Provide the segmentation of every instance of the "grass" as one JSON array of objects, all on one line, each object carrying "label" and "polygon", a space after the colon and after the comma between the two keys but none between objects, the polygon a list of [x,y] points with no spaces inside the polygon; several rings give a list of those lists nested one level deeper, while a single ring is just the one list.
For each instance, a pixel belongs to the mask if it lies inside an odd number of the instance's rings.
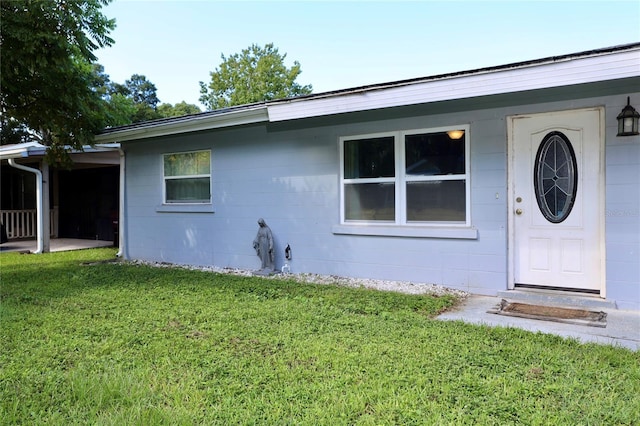
[{"label": "grass", "polygon": [[182,425],[199,424],[311,424],[315,425],[468,424],[640,424],[640,354],[624,349],[590,344],[514,329],[494,328],[433,320],[435,315],[455,303],[452,297],[420,296],[207,273],[176,268],[160,268],[101,261],[115,258],[113,248],[38,255],[2,254],[0,258],[0,424]]}]

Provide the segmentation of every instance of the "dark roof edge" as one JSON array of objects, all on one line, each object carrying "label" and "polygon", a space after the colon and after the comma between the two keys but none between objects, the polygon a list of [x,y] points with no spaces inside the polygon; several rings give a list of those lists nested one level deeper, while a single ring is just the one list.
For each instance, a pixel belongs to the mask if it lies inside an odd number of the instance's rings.
[{"label": "dark roof edge", "polygon": [[224,115],[239,111],[244,111],[259,107],[263,107],[267,105],[267,101],[257,103],[240,105],[209,111],[175,117],[170,117],[146,121],[125,125],[106,128],[101,131],[98,135],[103,135],[115,132],[140,128],[153,127],[165,124],[176,124],[182,122],[205,119]]}]

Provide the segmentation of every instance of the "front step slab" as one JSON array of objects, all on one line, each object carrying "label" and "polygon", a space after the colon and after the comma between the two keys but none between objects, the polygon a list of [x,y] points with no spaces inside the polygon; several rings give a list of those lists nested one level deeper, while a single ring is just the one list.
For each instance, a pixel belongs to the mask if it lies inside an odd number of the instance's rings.
[{"label": "front step slab", "polygon": [[587,309],[601,309],[616,310],[617,308],[615,301],[603,299],[596,296],[591,296],[567,294],[567,292],[560,292],[532,290],[509,290],[505,291],[498,291],[497,297],[511,301],[523,303],[539,305],[565,307]]}]

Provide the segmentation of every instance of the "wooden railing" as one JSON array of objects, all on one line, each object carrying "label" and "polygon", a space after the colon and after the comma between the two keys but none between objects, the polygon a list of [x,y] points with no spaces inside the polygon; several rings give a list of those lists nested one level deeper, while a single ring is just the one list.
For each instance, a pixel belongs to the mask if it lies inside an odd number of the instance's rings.
[{"label": "wooden railing", "polygon": [[[32,210],[4,210],[0,211],[0,221],[5,227],[9,239],[37,238],[37,210]],[[50,210],[50,234],[53,238],[57,236],[58,210],[55,208]]]}]

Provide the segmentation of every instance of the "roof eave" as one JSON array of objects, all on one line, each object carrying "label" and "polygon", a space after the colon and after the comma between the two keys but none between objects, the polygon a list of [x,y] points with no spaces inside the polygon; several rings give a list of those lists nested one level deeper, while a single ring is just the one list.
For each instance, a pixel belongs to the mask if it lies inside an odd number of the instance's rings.
[{"label": "roof eave", "polygon": [[128,128],[108,130],[96,136],[95,141],[101,144],[152,138],[190,132],[243,125],[269,121],[268,112],[266,105],[243,108],[216,115],[205,115],[203,116],[195,115],[160,123],[151,122]]},{"label": "roof eave", "polygon": [[108,129],[96,136],[95,142],[103,143],[140,140],[157,137],[264,122],[276,122],[387,108],[470,98],[576,85],[636,77],[640,77],[640,43],[627,45],[500,66],[416,79],[381,84],[323,93],[236,107],[231,109],[143,123],[118,128]]},{"label": "roof eave", "polygon": [[502,94],[599,82],[640,76],[640,44],[630,49],[580,57],[566,57],[559,60],[525,63],[489,70],[481,70],[471,73],[452,74],[407,82],[400,82],[362,89],[316,97],[298,98],[274,102],[269,105],[270,122],[275,122],[385,108]]},{"label": "roof eave", "polygon": [[[37,142],[29,142],[25,143],[4,146],[0,147],[0,160],[15,159],[34,157],[43,157],[46,153],[47,147]],[[117,143],[110,143],[108,144],[96,144],[93,146],[85,145],[82,150],[77,150],[66,147],[71,155],[80,154],[86,154],[118,151],[121,145]]]},{"label": "roof eave", "polygon": [[36,155],[40,155],[46,151],[46,147],[38,142],[28,142],[24,143],[0,147],[0,159],[4,160],[9,159],[26,158],[30,156]]}]

